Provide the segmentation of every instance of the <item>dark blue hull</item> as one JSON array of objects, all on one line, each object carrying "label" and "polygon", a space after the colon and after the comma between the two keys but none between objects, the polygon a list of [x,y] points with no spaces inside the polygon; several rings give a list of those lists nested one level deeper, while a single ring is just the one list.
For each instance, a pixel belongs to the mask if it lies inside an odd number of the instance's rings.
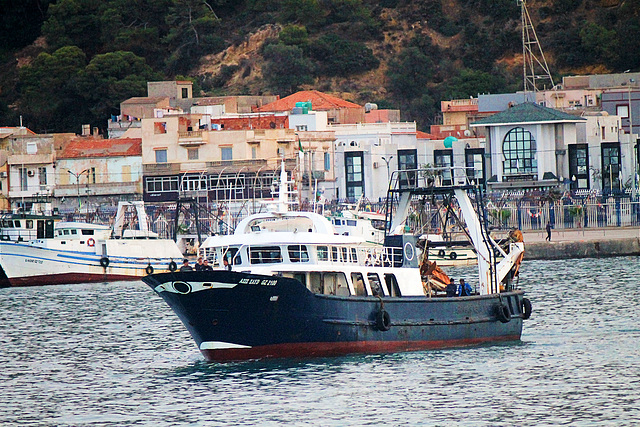
[{"label": "dark blue hull", "polygon": [[153,288],[162,285],[166,290],[158,292],[183,322],[207,359],[223,361],[281,357],[310,357],[339,355],[353,353],[379,353],[474,345],[489,342],[520,340],[522,329],[524,292],[520,291],[509,292],[498,295],[452,298],[402,297],[347,297],[313,294],[296,280],[282,277],[262,276],[223,271],[205,272],[168,273],[147,276],[141,279]]}]

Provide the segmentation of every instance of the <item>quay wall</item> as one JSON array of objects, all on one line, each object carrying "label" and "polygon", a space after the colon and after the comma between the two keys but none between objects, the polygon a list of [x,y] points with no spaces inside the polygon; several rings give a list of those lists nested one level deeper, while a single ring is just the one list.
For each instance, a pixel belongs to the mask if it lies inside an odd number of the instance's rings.
[{"label": "quay wall", "polygon": [[592,258],[618,256],[623,256],[640,255],[640,238],[636,237],[628,238],[606,239],[597,239],[582,241],[538,242],[525,243],[525,260],[554,260],[576,258]]}]

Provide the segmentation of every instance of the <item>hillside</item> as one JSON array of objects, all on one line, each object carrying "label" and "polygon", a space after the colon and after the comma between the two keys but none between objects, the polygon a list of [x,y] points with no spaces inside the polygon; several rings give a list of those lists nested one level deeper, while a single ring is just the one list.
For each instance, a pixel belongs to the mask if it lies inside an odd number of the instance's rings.
[{"label": "hillside", "polygon": [[[155,0],[56,0],[9,0],[10,13],[0,13],[0,21],[5,29],[0,38],[0,126],[16,125],[22,114],[25,125],[36,131],[78,131],[84,122],[103,128],[110,114],[117,114],[121,100],[146,94],[146,80],[191,78],[201,94],[277,94],[285,96],[297,90],[310,88],[328,92],[357,103],[376,102],[380,107],[401,108],[404,120],[416,120],[422,130],[438,120],[439,100],[516,90],[522,86],[522,56],[519,1],[513,0],[240,0]],[[614,72],[640,69],[640,0],[550,0],[526,2],[556,81],[563,75]]]}]

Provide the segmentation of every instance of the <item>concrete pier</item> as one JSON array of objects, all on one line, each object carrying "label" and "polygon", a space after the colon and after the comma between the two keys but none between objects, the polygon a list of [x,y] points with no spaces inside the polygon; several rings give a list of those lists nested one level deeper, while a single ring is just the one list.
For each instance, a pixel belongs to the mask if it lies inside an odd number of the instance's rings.
[{"label": "concrete pier", "polygon": [[552,230],[551,242],[546,241],[546,230],[524,232],[525,250],[525,258],[531,260],[546,260],[576,258],[622,256],[640,255],[640,228],[634,227],[626,227],[622,228],[576,229]]}]

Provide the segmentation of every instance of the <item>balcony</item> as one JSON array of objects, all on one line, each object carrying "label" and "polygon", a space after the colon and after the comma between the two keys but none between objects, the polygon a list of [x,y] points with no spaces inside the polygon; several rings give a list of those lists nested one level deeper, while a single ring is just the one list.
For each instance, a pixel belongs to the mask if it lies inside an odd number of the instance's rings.
[{"label": "balcony", "polygon": [[204,131],[200,130],[190,131],[178,131],[178,144],[181,146],[186,146],[201,145],[206,142],[203,138],[203,132]]}]

